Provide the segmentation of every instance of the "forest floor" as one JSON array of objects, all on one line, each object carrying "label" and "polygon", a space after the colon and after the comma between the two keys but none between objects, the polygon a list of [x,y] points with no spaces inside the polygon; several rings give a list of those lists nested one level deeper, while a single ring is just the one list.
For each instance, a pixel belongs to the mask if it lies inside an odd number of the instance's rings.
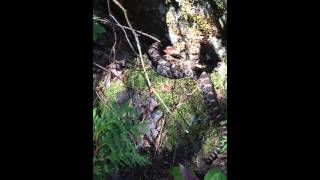
[{"label": "forest floor", "polygon": [[[135,167],[127,165],[120,166],[110,170],[106,170],[109,174],[106,179],[172,179],[170,172],[173,168],[181,164],[195,172],[199,179],[202,179],[210,167],[218,167],[226,173],[227,169],[227,164],[226,159],[216,164],[207,164],[203,162],[203,158],[208,157],[214,149],[221,145],[222,134],[218,131],[218,127],[213,126],[210,124],[203,99],[195,81],[189,78],[175,79],[171,79],[161,76],[154,71],[146,54],[148,43],[142,41],[143,62],[147,71],[143,70],[142,63],[137,55],[134,54],[130,48],[126,39],[121,30],[117,30],[117,38],[110,27],[106,27],[107,31],[98,35],[93,47],[93,86],[94,108],[102,111],[114,109],[113,105],[115,104],[122,108],[126,102],[132,108],[135,114],[134,122],[143,125],[144,129],[139,131],[141,139],[132,139],[132,141],[139,152],[149,159],[149,164]],[[227,67],[226,62],[217,62],[217,65],[210,74],[221,106],[225,115],[227,114]],[[146,74],[150,78],[152,89],[148,84],[146,80]],[[227,124],[227,117],[221,123],[222,124]],[[94,134],[95,137],[98,130],[96,128]],[[107,157],[109,152],[105,152]],[[158,98],[155,93],[159,94]]]}]

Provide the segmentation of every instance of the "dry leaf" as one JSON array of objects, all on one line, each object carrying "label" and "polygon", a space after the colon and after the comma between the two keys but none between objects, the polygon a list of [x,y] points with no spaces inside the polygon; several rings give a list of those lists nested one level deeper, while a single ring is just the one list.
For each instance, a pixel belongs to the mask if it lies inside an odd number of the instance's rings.
[{"label": "dry leaf", "polygon": [[179,55],[180,53],[177,49],[172,46],[167,46],[164,51],[166,53],[164,54],[173,55]]},{"label": "dry leaf", "polygon": [[161,89],[162,92],[171,92],[172,86],[172,84],[165,84]]}]

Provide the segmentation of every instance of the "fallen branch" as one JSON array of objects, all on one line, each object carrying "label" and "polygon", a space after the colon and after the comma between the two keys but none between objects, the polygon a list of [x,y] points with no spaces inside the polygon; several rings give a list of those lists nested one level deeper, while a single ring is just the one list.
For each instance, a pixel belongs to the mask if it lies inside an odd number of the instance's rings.
[{"label": "fallen branch", "polygon": [[125,16],[125,18],[131,30],[134,35],[137,45],[139,53],[140,61],[142,65],[148,85],[150,88],[152,90],[163,105],[168,113],[171,114],[171,113],[169,109],[163,101],[159,94],[156,91],[152,86],[146,70],[143,60],[141,48],[139,39],[137,34],[136,31],[134,31],[132,27],[128,17],[127,15],[127,11],[117,0],[113,0],[113,1],[123,12]]}]

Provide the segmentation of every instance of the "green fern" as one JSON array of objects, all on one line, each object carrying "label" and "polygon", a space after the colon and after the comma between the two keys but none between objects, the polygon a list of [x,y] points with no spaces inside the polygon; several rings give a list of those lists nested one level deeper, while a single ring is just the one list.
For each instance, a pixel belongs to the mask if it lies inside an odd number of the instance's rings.
[{"label": "green fern", "polygon": [[101,180],[99,179],[104,179],[104,176],[110,173],[114,170],[119,169],[123,167],[135,167],[144,165],[149,164],[149,160],[144,156],[138,153],[137,149],[133,141],[139,140],[139,129],[144,128],[143,124],[133,122],[135,121],[137,116],[134,110],[130,107],[128,101],[121,108],[115,103],[112,104],[112,108],[96,109],[96,107],[93,111],[93,120],[94,126],[93,126],[95,149],[93,162],[94,166],[94,179]]}]

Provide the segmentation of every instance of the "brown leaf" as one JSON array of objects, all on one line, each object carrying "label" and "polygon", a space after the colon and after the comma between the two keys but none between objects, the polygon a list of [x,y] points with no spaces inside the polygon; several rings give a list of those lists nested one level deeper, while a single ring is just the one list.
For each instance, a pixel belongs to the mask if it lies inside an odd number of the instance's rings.
[{"label": "brown leaf", "polygon": [[148,96],[150,96],[154,93],[155,89],[151,87],[150,89],[149,87],[147,94],[148,92]]},{"label": "brown leaf", "polygon": [[217,99],[222,99],[223,97],[221,90],[222,91],[221,89],[216,89],[216,93]]},{"label": "brown leaf", "polygon": [[118,77],[119,76],[122,74],[122,71],[118,71],[117,69],[111,69],[111,71],[114,75]]},{"label": "brown leaf", "polygon": [[166,53],[164,54],[173,55],[178,55],[179,53],[179,51],[175,48],[172,46],[167,46],[164,51]]},{"label": "brown leaf", "polygon": [[110,70],[114,75],[118,77],[119,76],[122,74],[122,70],[120,70],[118,69],[116,64],[115,63],[111,63],[109,66]]},{"label": "brown leaf", "polygon": [[161,91],[166,92],[171,92],[172,86],[172,84],[166,84],[162,87]]}]

